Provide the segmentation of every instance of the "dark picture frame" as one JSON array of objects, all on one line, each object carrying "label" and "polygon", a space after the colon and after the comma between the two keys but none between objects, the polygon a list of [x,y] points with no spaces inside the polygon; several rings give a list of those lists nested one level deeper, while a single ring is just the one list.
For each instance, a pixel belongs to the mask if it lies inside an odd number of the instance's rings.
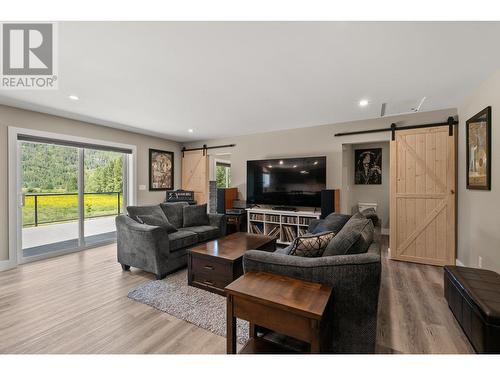
[{"label": "dark picture frame", "polygon": [[368,148],[366,149],[355,149],[354,166],[354,183],[357,185],[382,185],[382,148]]},{"label": "dark picture frame", "polygon": [[173,190],[174,186],[174,152],[155,149],[149,149],[149,191],[160,191]]},{"label": "dark picture frame", "polygon": [[491,190],[491,107],[490,105],[466,121],[466,185],[467,189],[478,190]]}]

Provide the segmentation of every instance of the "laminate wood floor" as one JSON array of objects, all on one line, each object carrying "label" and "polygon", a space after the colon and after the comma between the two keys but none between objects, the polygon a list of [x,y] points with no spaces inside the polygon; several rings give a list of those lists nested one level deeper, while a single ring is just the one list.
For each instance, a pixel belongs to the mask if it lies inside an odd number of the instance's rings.
[{"label": "laminate wood floor", "polygon": [[[23,265],[15,269],[0,273],[0,353],[221,353],[225,353],[225,339],[167,314],[127,298],[128,291],[135,286],[153,279],[152,275],[133,268],[131,272],[123,272],[116,260],[116,245],[102,247]],[[378,351],[382,353],[469,353],[473,350],[452,315],[443,297],[442,268],[391,261],[387,259],[387,240],[385,240],[381,291],[379,309]]]}]

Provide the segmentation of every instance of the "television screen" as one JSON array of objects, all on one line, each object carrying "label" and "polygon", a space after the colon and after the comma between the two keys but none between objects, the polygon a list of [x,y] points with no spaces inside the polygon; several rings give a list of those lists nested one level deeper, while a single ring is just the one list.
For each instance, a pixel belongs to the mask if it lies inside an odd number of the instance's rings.
[{"label": "television screen", "polygon": [[258,204],[290,206],[317,207],[321,207],[321,190],[326,189],[326,156],[315,157],[265,160],[247,161],[247,202],[251,204]]}]

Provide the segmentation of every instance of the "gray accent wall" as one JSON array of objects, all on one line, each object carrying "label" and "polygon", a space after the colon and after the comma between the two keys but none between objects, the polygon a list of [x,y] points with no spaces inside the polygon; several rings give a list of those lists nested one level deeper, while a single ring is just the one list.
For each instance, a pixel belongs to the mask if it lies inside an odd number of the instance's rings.
[{"label": "gray accent wall", "polygon": [[[457,244],[458,250],[457,259],[466,266],[479,267],[479,257],[482,257],[482,268],[490,269],[500,273],[500,219],[498,214],[500,205],[500,76],[500,70],[479,85],[477,89],[459,107],[460,122],[459,127],[458,154],[458,204],[457,213],[458,223]],[[492,106],[492,170],[491,191],[471,190],[466,190],[466,157],[465,122],[487,106]]]},{"label": "gray accent wall", "polygon": [[179,143],[163,139],[115,129],[56,116],[0,105],[0,218],[0,261],[8,260],[8,146],[8,127],[11,126],[95,139],[133,145],[137,146],[137,185],[146,185],[146,190],[137,190],[137,204],[150,204],[159,203],[164,200],[165,192],[149,192],[148,169],[149,158],[148,149],[152,148],[175,152],[174,169],[174,188],[180,188],[181,166],[181,148]]}]

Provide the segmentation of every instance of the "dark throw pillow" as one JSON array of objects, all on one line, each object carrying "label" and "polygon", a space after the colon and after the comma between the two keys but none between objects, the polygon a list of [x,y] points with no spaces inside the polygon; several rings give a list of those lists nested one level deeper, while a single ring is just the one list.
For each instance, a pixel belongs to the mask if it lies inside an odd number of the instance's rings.
[{"label": "dark throw pillow", "polygon": [[372,221],[366,218],[359,213],[357,213],[351,217],[351,219],[346,223],[342,229],[331,241],[323,253],[323,256],[345,255],[362,253],[366,252],[373,240],[374,227]]},{"label": "dark throw pillow", "polygon": [[183,227],[188,227],[209,225],[209,218],[207,212],[207,203],[202,205],[189,205],[183,207]]},{"label": "dark throw pillow", "polygon": [[343,226],[347,223],[351,216],[349,215],[340,214],[336,213],[331,213],[333,214],[328,215],[325,219],[321,220],[317,226],[313,229],[312,233],[316,234],[319,233],[330,231],[337,233],[341,230]]},{"label": "dark throw pillow", "polygon": [[379,220],[379,218],[374,208],[368,208],[360,212],[364,217],[371,220],[374,226],[376,226]]},{"label": "dark throw pillow", "polygon": [[317,234],[311,234],[297,237],[293,242],[289,251],[289,255],[299,256],[304,257],[321,257],[324,251],[332,239],[334,238],[335,234],[334,232],[325,232]]},{"label": "dark throw pillow", "polygon": [[159,215],[138,215],[137,218],[140,223],[148,225],[161,227],[165,229],[169,234],[177,231],[177,229],[163,217]]}]

